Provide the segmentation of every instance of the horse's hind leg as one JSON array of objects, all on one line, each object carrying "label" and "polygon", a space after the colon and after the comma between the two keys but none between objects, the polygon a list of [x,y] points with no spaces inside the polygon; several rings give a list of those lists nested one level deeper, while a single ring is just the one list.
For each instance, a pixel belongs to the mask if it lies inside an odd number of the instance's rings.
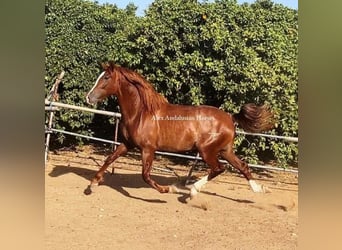
[{"label": "horse's hind leg", "polygon": [[264,192],[264,187],[256,183],[251,173],[247,163],[246,163],[238,158],[234,153],[232,149],[232,147],[231,147],[226,150],[222,152],[221,151],[221,156],[229,162],[232,166],[240,171],[249,182],[249,183],[251,187],[254,192]]},{"label": "horse's hind leg", "polygon": [[100,183],[103,182],[103,176],[106,170],[112,162],[113,162],[119,157],[127,153],[127,148],[125,144],[120,144],[117,148],[111,155],[107,157],[104,163],[100,169],[98,170],[87,189],[83,192],[85,192],[85,194],[89,194],[93,191],[91,191],[91,187]]},{"label": "horse's hind leg", "polygon": [[219,162],[217,158],[217,154],[215,153],[210,152],[210,150],[206,150],[208,151],[203,151],[202,150],[201,155],[204,161],[210,166],[210,170],[208,175],[205,176],[198,181],[193,184],[190,190],[190,197],[191,199],[195,197],[204,185],[209,181],[225,171],[225,167],[220,163]]}]

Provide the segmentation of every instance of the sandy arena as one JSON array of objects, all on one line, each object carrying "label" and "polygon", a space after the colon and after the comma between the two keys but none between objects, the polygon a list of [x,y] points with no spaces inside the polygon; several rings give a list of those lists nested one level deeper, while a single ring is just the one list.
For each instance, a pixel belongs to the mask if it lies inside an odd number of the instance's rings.
[{"label": "sandy arena", "polygon": [[[173,194],[161,194],[144,183],[141,176],[141,163],[139,154],[133,154],[120,158],[112,165],[116,167],[114,175],[110,175],[111,167],[105,177],[105,183],[97,188],[91,195],[85,195],[84,191],[106,155],[93,147],[85,146],[74,150],[50,152],[48,165],[45,170],[45,233],[46,249],[67,250],[112,249],[173,249],[255,249],[298,249],[298,182],[297,175],[292,173],[264,171],[253,173],[258,182],[266,186],[272,192],[263,194],[252,192],[246,180],[239,174],[227,171],[208,183],[194,200],[189,200],[189,190],[182,185],[190,167],[185,164],[181,165],[169,159],[158,157],[154,162],[154,167],[165,169],[165,165],[174,170],[177,175],[154,170],[151,177],[161,184],[170,184],[177,183],[181,193]],[[200,177],[205,175],[206,171],[196,171],[193,176]]]}]

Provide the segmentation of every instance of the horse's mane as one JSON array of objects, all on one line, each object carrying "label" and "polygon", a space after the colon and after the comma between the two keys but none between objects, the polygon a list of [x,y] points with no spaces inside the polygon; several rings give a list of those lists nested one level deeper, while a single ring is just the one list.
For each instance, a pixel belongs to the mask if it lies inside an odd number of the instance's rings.
[{"label": "horse's mane", "polygon": [[144,109],[148,112],[154,114],[156,110],[158,110],[162,105],[163,104],[168,103],[167,99],[163,96],[157,92],[155,90],[151,84],[139,74],[138,73],[123,67],[119,66],[115,66],[115,70],[120,73],[121,77],[125,78],[127,81],[137,88],[140,98],[141,98]]}]

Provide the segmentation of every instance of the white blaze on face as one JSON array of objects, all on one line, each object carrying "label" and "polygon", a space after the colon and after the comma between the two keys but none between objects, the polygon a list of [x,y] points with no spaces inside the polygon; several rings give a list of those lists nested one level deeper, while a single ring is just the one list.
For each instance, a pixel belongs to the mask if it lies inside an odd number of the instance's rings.
[{"label": "white blaze on face", "polygon": [[95,89],[98,84],[98,83],[101,78],[105,73],[106,72],[102,72],[97,79],[94,85],[90,91],[88,93],[86,97],[86,100],[89,105],[90,103],[89,98],[89,94]]}]

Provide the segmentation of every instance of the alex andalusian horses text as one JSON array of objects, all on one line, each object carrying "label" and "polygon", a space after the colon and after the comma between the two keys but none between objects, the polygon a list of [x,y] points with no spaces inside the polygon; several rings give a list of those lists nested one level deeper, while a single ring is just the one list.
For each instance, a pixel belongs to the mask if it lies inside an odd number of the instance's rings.
[{"label": "alex andalusian horses text", "polygon": [[161,193],[176,192],[176,187],[160,185],[151,178],[150,174],[156,150],[172,152],[181,152],[193,150],[198,150],[202,158],[210,167],[209,173],[191,186],[190,193],[191,197],[197,194],[205,183],[224,172],[225,168],[218,160],[219,156],[225,159],[245,176],[254,192],[264,192],[263,187],[255,182],[250,172],[248,165],[234,154],[233,145],[235,134],[235,128],[234,123],[238,123],[245,131],[254,132],[266,131],[273,127],[273,114],[266,105],[258,106],[254,104],[245,104],[237,114],[230,114],[211,106],[191,106],[170,104],[163,96],[156,92],[150,83],[139,74],[126,68],[115,65],[112,61],[102,65],[103,71],[97,79],[95,84],[86,97],[88,104],[94,104],[111,95],[117,96],[122,116],[120,123],[120,127],[124,140],[111,155],[107,157],[103,165],[98,171],[88,187],[91,194],[91,187],[104,181],[103,176],[109,165],[133,147],[138,147],[142,154],[142,177],[144,181]]}]

